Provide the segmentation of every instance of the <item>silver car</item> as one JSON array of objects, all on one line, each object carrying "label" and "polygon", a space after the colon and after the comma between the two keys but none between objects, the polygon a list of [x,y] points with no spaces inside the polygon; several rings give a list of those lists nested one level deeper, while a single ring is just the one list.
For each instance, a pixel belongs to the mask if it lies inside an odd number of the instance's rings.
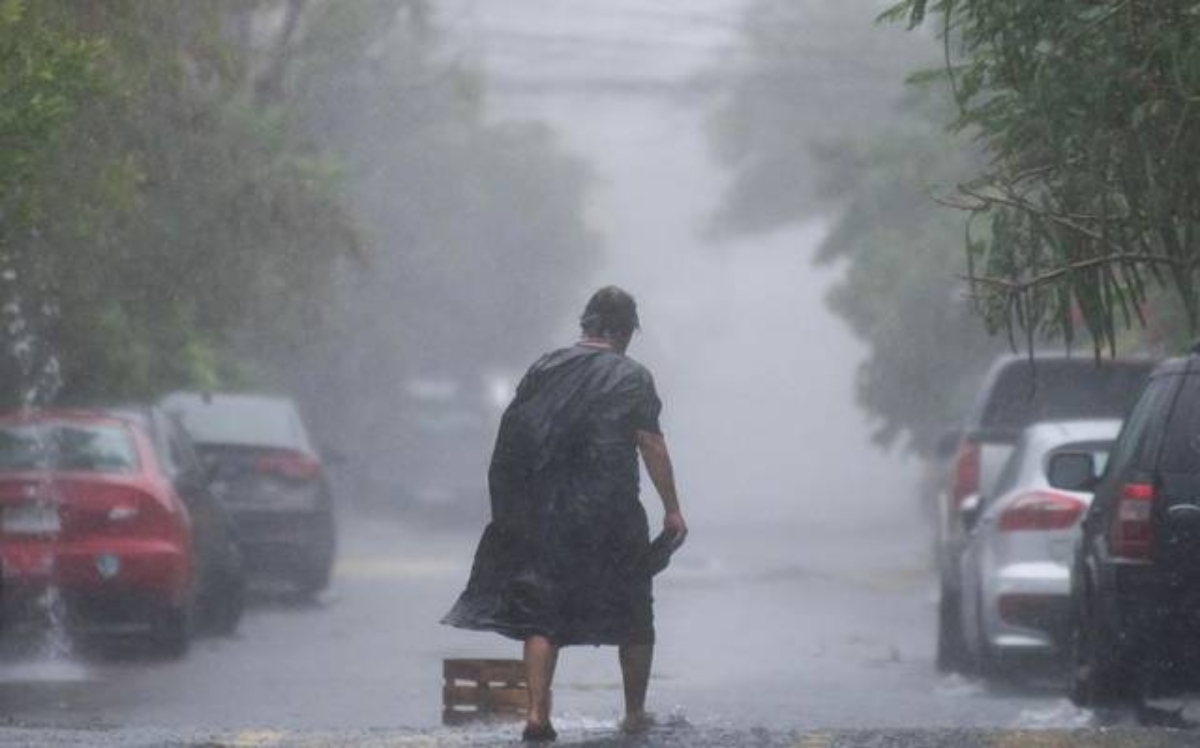
[{"label": "silver car", "polygon": [[967,651],[977,670],[986,675],[1004,661],[1020,655],[1035,654],[1053,655],[1061,651],[1070,597],[1070,567],[1080,523],[1092,498],[1090,493],[1070,492],[1052,488],[1046,475],[1050,457],[1060,451],[1091,451],[1102,466],[1121,426],[1118,419],[1039,423],[1025,428],[997,480],[993,497],[975,496],[964,502],[960,517],[969,533],[960,560],[961,586],[961,619]]}]

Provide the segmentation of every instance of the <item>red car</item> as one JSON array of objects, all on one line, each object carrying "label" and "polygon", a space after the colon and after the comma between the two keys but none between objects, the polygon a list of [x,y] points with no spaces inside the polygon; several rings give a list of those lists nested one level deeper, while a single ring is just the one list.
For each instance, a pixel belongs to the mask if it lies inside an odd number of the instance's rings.
[{"label": "red car", "polygon": [[[207,481],[183,437],[161,412],[151,408],[107,411],[39,411],[0,417],[0,560],[4,624],[27,619],[40,609],[49,589],[58,590],[71,631],[110,633],[149,632],[158,646],[168,653],[181,654],[187,647],[197,600],[204,596],[205,567],[230,570],[229,578],[240,580],[240,564],[207,564],[196,552],[206,542],[194,530],[214,524],[204,511],[195,511],[193,493],[207,494]],[[239,587],[231,621],[234,626],[241,611]]]}]

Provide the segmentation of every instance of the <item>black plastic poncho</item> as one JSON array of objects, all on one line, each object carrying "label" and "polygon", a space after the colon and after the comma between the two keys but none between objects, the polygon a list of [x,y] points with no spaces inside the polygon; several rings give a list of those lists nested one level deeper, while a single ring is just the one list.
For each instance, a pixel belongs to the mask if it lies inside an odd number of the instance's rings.
[{"label": "black plastic poncho", "polygon": [[649,546],[647,518],[639,499],[639,474],[636,432],[658,432],[661,407],[650,373],[636,361],[610,350],[581,344],[543,356],[526,374],[502,419],[489,473],[492,518],[478,546],[468,586],[442,622],[459,628],[494,631],[519,640],[542,634],[558,645],[651,643],[654,639],[650,573],[640,564]]}]

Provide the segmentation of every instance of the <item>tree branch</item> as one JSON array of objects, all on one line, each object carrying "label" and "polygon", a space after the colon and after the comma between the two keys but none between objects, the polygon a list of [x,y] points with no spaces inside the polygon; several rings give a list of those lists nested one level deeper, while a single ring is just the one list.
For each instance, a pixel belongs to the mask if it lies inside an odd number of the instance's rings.
[{"label": "tree branch", "polygon": [[1085,215],[1062,213],[1039,207],[1020,197],[1013,194],[986,194],[959,184],[958,191],[978,202],[972,204],[934,197],[935,201],[945,206],[973,212],[980,212],[997,205],[1018,210],[1043,218],[1124,254],[1127,250],[1102,233],[1084,225],[1081,221],[1096,221],[1117,220]]},{"label": "tree branch", "polygon": [[1026,280],[1015,280],[993,276],[959,275],[960,280],[992,287],[1016,294],[1051,283],[1071,274],[1114,264],[1144,264],[1166,266],[1178,269],[1188,269],[1197,266],[1197,260],[1186,261],[1157,255],[1145,254],[1115,253],[1071,263],[1040,274]]}]

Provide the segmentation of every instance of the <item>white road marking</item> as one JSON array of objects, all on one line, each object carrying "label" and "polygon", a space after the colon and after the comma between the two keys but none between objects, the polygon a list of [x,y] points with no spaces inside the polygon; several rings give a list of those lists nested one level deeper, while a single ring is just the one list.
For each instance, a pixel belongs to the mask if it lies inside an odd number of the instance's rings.
[{"label": "white road marking", "polygon": [[335,568],[335,577],[358,580],[436,578],[465,574],[467,570],[460,562],[444,559],[380,556],[347,557],[339,560]]}]

